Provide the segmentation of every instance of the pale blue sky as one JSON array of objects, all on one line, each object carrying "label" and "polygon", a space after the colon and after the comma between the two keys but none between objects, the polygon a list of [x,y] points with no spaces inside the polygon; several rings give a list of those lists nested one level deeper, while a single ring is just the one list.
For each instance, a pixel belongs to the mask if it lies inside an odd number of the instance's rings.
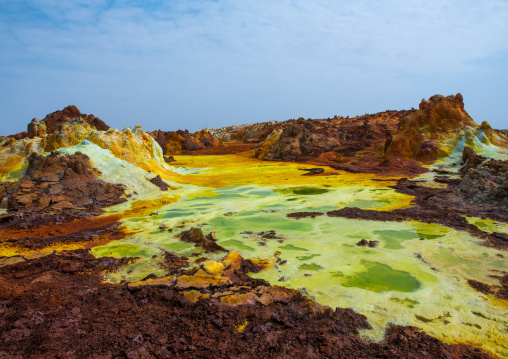
[{"label": "pale blue sky", "polygon": [[3,0],[0,5],[0,136],[22,131],[33,117],[43,118],[47,114],[74,103],[82,112],[96,115],[113,127],[121,128],[141,124],[145,130],[162,129],[166,130],[187,129],[193,131],[207,127],[304,117],[318,118],[373,113],[390,109],[409,109],[417,106],[421,100],[437,93],[447,95],[462,92],[467,110],[476,122],[489,121],[493,127],[508,129],[508,0],[496,0],[354,1],[319,0],[315,1],[281,0],[231,1],[227,0],[145,1],[79,0]]}]

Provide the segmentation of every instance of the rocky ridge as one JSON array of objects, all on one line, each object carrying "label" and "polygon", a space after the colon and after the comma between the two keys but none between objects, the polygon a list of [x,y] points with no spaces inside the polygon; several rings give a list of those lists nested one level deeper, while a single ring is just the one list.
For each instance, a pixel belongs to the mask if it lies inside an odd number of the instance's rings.
[{"label": "rocky ridge", "polygon": [[460,94],[448,96],[435,95],[421,102],[418,110],[402,111],[387,111],[376,114],[346,118],[338,116],[332,118],[316,120],[302,118],[283,122],[270,122],[251,125],[232,126],[209,131],[219,138],[254,144],[255,156],[260,159],[276,161],[292,161],[333,167],[335,169],[356,172],[376,173],[386,175],[403,175],[412,176],[426,172],[425,165],[450,154],[461,139],[465,138],[466,144],[476,149],[479,142],[486,145],[493,144],[502,148],[508,149],[508,138],[504,132],[492,129],[487,122],[477,125],[465,110],[462,95]]},{"label": "rocky ridge", "polygon": [[157,131],[148,132],[157,142],[163,150],[164,155],[173,155],[188,151],[195,151],[213,147],[218,147],[222,146],[222,141],[213,136],[205,130],[198,131],[194,133],[190,133],[188,130],[182,131],[183,130],[173,131],[165,131],[157,130]]}]

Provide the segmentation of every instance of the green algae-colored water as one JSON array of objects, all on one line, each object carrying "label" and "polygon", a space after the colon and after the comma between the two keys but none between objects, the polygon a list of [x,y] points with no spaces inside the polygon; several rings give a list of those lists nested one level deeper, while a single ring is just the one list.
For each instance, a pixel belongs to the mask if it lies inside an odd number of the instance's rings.
[{"label": "green algae-colored water", "polygon": [[[125,239],[92,249],[95,256],[140,256],[138,260],[116,272],[108,274],[108,280],[114,282],[139,280],[152,273],[162,276],[165,272],[161,265],[162,251],[167,250],[189,257],[201,251],[188,243],[181,242],[175,236],[182,231],[199,226],[206,233],[214,231],[219,244],[230,250],[236,250],[245,258],[259,259],[274,258],[276,251],[285,263],[251,276],[264,279],[275,285],[287,286],[306,293],[320,303],[333,307],[349,307],[366,316],[374,329],[362,331],[362,335],[374,340],[382,340],[387,324],[414,325],[439,338],[452,342],[469,342],[508,358],[508,320],[506,303],[481,294],[469,287],[466,281],[473,279],[492,285],[499,284],[495,276],[508,271],[505,253],[480,245],[480,240],[468,234],[438,225],[416,222],[382,222],[331,218],[325,215],[297,220],[288,218],[287,214],[300,211],[324,212],[344,207],[353,207],[382,210],[405,198],[390,188],[379,187],[379,183],[365,186],[342,186],[338,182],[336,186],[235,186],[212,189],[186,185],[174,192],[182,196],[179,201],[160,208],[154,216],[124,219],[123,224],[130,233]],[[133,166],[133,171],[124,182],[138,195],[135,199],[156,198],[161,193],[146,183],[146,175]],[[127,167],[118,168],[118,161],[101,152],[96,156],[89,154],[103,174],[120,180]],[[507,231],[506,224],[467,218],[490,231]],[[355,244],[362,239],[379,242],[376,247],[360,247]],[[129,202],[110,208],[110,213],[121,212],[129,207]],[[263,238],[261,232],[275,231],[275,238]],[[225,254],[205,255],[212,259],[218,259]],[[173,229],[173,233],[159,228],[162,224]],[[205,189],[213,195],[200,195]]]},{"label": "green algae-colored water", "polygon": [[412,231],[408,231],[400,230],[399,231],[393,230],[377,230],[372,232],[378,235],[381,240],[385,242],[384,248],[393,249],[399,249],[403,248],[402,241],[409,240],[419,238],[416,232]]},{"label": "green algae-colored water", "polygon": [[366,268],[366,271],[356,273],[351,276],[344,276],[340,271],[331,275],[341,279],[341,284],[345,287],[355,287],[370,290],[376,292],[388,291],[411,292],[420,288],[420,282],[408,273],[403,271],[394,270],[387,265],[379,263],[361,260],[361,264]]}]

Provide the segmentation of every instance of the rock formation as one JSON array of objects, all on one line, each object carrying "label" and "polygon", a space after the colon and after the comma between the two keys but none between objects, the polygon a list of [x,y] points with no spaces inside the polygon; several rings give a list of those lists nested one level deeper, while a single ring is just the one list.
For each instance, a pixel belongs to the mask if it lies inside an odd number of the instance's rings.
[{"label": "rock formation", "polygon": [[89,157],[78,152],[70,156],[59,156],[58,152],[54,152],[46,157],[33,154],[29,156],[29,164],[26,175],[20,181],[0,183],[0,206],[12,212],[26,213],[31,215],[40,214],[52,215],[63,214],[70,217],[74,216],[78,217],[101,213],[100,208],[109,206],[125,201],[123,197],[125,187],[120,184],[109,184],[98,178],[100,174],[90,166]]},{"label": "rock formation", "polygon": [[[426,100],[422,100],[417,111],[401,121],[394,139],[385,145],[385,151],[388,156],[396,156],[410,158],[427,163],[431,163],[441,157],[445,157],[451,153],[459,141],[464,138],[469,146],[474,146],[474,138],[487,144],[491,142],[505,147],[508,143],[497,131],[491,129],[488,123],[484,121],[481,126],[477,125],[465,110],[462,95],[458,94],[445,97],[440,95],[435,95]],[[478,138],[480,129],[482,138]]]},{"label": "rock formation", "polygon": [[28,137],[32,138],[37,137],[42,137],[46,135],[47,127],[45,123],[36,118],[34,118],[28,126],[27,129]]},{"label": "rock formation", "polygon": [[[483,205],[481,206],[490,205],[493,211],[500,210],[508,210],[508,161],[504,161],[489,159],[488,161],[477,163],[476,165],[465,166],[466,170],[461,181],[454,191],[454,195],[462,198],[472,206]],[[466,165],[469,165],[470,159]]]},{"label": "rock formation", "polygon": [[215,235],[214,231],[206,235],[203,232],[201,228],[194,227],[187,231],[184,231],[177,236],[179,238],[183,241],[193,243],[198,247],[202,247],[206,253],[216,253],[222,251],[226,251],[224,248],[216,243]]},{"label": "rock formation", "polygon": [[199,131],[195,133],[191,133],[187,130],[170,131],[166,132],[160,130],[149,133],[157,142],[163,150],[164,155],[170,155],[179,154],[185,151],[194,151],[203,149],[209,147],[217,147],[222,146],[222,142],[205,130]]},{"label": "rock formation", "polygon": [[[138,178],[165,190],[176,188],[153,170],[165,165],[163,155],[218,147],[222,143],[205,130],[192,134],[187,131],[144,133],[140,126],[121,130],[106,129],[96,117],[83,115],[72,106],[29,124],[27,135],[0,139],[0,175],[11,174],[11,182],[0,182],[0,247],[0,357],[229,357],[488,358],[489,354],[464,344],[446,344],[414,328],[389,325],[382,342],[363,340],[359,330],[371,328],[365,316],[348,309],[324,307],[315,302],[307,288],[288,289],[248,275],[269,268],[279,271],[295,265],[287,251],[308,250],[288,244],[267,247],[269,257],[245,259],[226,248],[234,241],[217,241],[214,232],[203,233],[222,193],[189,184],[178,194],[133,193],[130,202],[111,210],[108,215],[91,217],[101,213],[101,208],[125,201],[125,186],[104,182],[92,163],[114,163],[114,176],[129,184],[124,172],[142,171],[111,156],[133,163],[145,171]],[[239,127],[221,137],[248,143],[256,149],[238,157],[243,160],[254,153],[258,159],[310,163],[284,172],[303,183],[324,179],[323,186],[333,187],[345,177],[369,177],[369,185],[395,180],[386,176],[395,173],[411,175],[425,171],[415,160],[430,162],[455,145],[457,136],[471,135],[503,146],[503,139],[487,123],[477,126],[464,111],[460,95],[444,98],[434,96],[416,111],[389,111],[374,115],[316,120],[296,120]],[[484,216],[508,221],[508,161],[489,160],[475,153],[474,147],[465,147],[460,178],[439,177],[441,188],[402,178],[392,188],[415,197],[412,204],[390,211],[347,208],[327,212],[327,216],[388,221],[415,221],[441,224],[475,235],[495,247],[508,249],[508,235],[481,231],[464,216]],[[226,220],[242,225],[243,201],[261,201],[272,192],[234,184],[250,194],[227,205]],[[266,246],[268,241],[290,242],[292,234],[246,227],[240,235],[252,235],[258,245]],[[507,298],[508,278],[504,273],[499,287],[469,279],[468,284],[485,294]],[[421,303],[416,292],[401,300],[391,290],[380,298],[396,302],[408,317],[415,313],[405,311]],[[356,244],[367,252],[385,252],[385,239],[371,240],[367,236]],[[298,264],[309,278],[318,266],[337,284],[343,273],[320,267],[317,263]],[[324,213],[309,211],[286,214],[305,230],[306,224]],[[64,156],[57,150],[87,141],[76,148],[112,161],[97,162],[80,152]],[[299,208],[313,209],[312,203],[293,190],[289,198],[276,196],[287,212],[287,200],[302,200]],[[339,175],[312,163],[348,171],[379,173],[385,177]],[[352,248],[363,229],[350,231],[343,221],[336,229],[347,234]],[[350,203],[364,202],[360,183],[354,183]],[[268,202],[257,208],[264,213],[279,212],[279,204]],[[104,273],[119,270],[118,277],[118,285],[105,281]],[[254,177],[261,174],[259,161],[248,157]],[[185,196],[181,211],[167,207]],[[295,257],[300,262],[309,261],[320,253]],[[365,192],[392,191],[383,184]],[[329,196],[314,203],[335,202],[337,197]],[[225,177],[244,168],[221,171]],[[334,234],[323,230],[323,235],[335,242]],[[218,226],[217,233],[234,238]],[[478,335],[476,328],[492,334],[474,324],[472,335]],[[472,297],[465,297],[468,314]],[[183,184],[187,175],[174,175]],[[195,247],[169,239],[170,235]],[[425,312],[432,312],[422,305],[417,313]],[[174,253],[166,248],[185,248]],[[113,242],[130,235],[125,242]],[[414,257],[426,261],[417,251]],[[318,212],[330,207],[319,205]],[[321,188],[315,194],[332,190]],[[451,282],[459,278],[454,271]],[[370,306],[377,301],[364,300]],[[49,156],[38,154],[53,151]]]},{"label": "rock formation", "polygon": [[293,161],[318,165],[326,165],[336,169],[354,172],[386,173],[404,173],[409,176],[427,171],[409,158],[397,158],[390,159],[384,157],[384,146],[395,135],[399,122],[407,117],[413,111],[387,111],[381,113],[350,118],[336,117],[332,119],[312,120],[306,120],[302,118],[278,124],[278,130],[273,130],[267,137],[263,143],[258,144],[255,153],[257,158],[266,160],[285,161]]},{"label": "rock formation", "polygon": [[208,131],[215,137],[224,142],[258,143],[262,142],[274,131],[278,131],[285,126],[285,122],[272,121],[270,122],[265,122],[253,124],[247,124],[231,126],[227,126],[220,128],[208,129]]},{"label": "rock formation", "polygon": [[47,127],[47,132],[51,133],[60,131],[64,123],[68,122],[70,120],[76,120],[81,119],[87,123],[92,127],[99,131],[106,131],[111,128],[100,119],[91,114],[90,115],[82,114],[76,106],[71,105],[66,107],[62,110],[53,112],[54,113],[49,114],[42,120]]}]

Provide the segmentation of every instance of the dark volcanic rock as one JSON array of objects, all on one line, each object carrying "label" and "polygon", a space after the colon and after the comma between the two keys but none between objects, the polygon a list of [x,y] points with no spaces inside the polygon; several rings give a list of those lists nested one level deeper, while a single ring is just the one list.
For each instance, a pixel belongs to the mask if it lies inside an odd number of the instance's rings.
[{"label": "dark volcanic rock", "polygon": [[307,218],[309,217],[314,218],[317,216],[322,216],[323,214],[324,213],[316,212],[295,212],[297,213],[293,213],[287,214],[287,217],[296,219]]},{"label": "dark volcanic rock", "polygon": [[307,175],[307,176],[320,174],[324,172],[324,169],[322,168],[312,168],[308,169],[301,169],[299,170],[306,171],[307,171],[307,173],[303,175]]},{"label": "dark volcanic rock", "polygon": [[465,173],[461,181],[455,189],[454,194],[463,199],[470,204],[475,205],[489,206],[494,211],[499,210],[504,211],[508,211],[508,161],[501,161],[491,159],[472,168],[468,162],[464,168]]},{"label": "dark volcanic rock", "polygon": [[189,267],[189,262],[187,257],[185,257],[179,256],[171,252],[165,251],[164,254],[164,259],[162,265],[162,266],[169,272],[167,273],[172,275],[177,273],[181,273],[183,269]]},{"label": "dark volcanic rock", "polygon": [[484,294],[492,294],[493,292],[490,286],[488,285],[475,280],[468,280],[468,283],[471,287]]},{"label": "dark volcanic rock", "polygon": [[462,159],[466,166],[460,170],[465,173],[470,168],[476,167],[481,164],[485,159],[486,161],[486,157],[477,155],[472,147],[466,146],[463,151],[462,155]]},{"label": "dark volcanic rock", "polygon": [[474,280],[468,280],[468,284],[473,288],[478,291],[486,295],[493,295],[501,299],[508,300],[508,273],[503,276],[492,276],[499,279],[500,284],[491,286],[481,282]]},{"label": "dark volcanic rock", "polygon": [[[292,161],[320,166],[329,166],[335,169],[358,173],[377,173],[385,175],[403,174],[413,176],[428,171],[414,160],[400,156],[385,156],[384,147],[391,142],[392,135],[396,133],[399,122],[408,117],[414,111],[387,111],[378,114],[361,116],[353,118],[334,117],[333,119],[307,120],[301,118],[297,120],[291,120],[278,125],[281,132],[277,137],[272,133],[268,136],[263,144],[259,144],[255,156],[266,160],[287,161]],[[321,172],[317,169],[309,174],[317,174]]]},{"label": "dark volcanic rock", "polygon": [[213,231],[205,236],[201,228],[192,227],[190,230],[184,231],[177,235],[178,238],[183,241],[193,243],[198,247],[203,248],[207,253],[211,252],[215,253],[223,251],[227,251],[223,247],[217,244],[215,238],[215,234]]},{"label": "dark volcanic rock", "polygon": [[199,131],[195,133],[191,133],[187,130],[183,131],[182,130],[165,132],[165,131],[158,130],[149,133],[161,147],[165,155],[179,154],[186,151],[197,151],[205,148],[222,146],[222,142],[220,141],[205,130]]},{"label": "dark volcanic rock", "polygon": [[368,246],[368,244],[369,244],[367,240],[363,239],[361,240],[357,243],[355,244],[358,246]]},{"label": "dark volcanic rock", "polygon": [[164,182],[160,176],[161,175],[157,175],[157,176],[149,180],[150,182],[158,187],[163,191],[167,191],[169,188],[168,184]]},{"label": "dark volcanic rock", "polygon": [[64,214],[70,217],[75,216],[79,217],[86,216],[85,213],[94,214],[102,213],[101,208],[124,202],[123,194],[125,189],[124,185],[113,185],[100,180],[96,171],[91,168],[89,157],[79,152],[73,155],[59,157],[58,152],[54,152],[46,157],[32,154],[29,159],[29,164],[26,175],[20,180],[15,182],[5,182],[0,184],[0,202],[2,206],[10,211],[15,211],[29,215],[42,214],[53,215]]},{"label": "dark volcanic rock", "polygon": [[372,248],[377,246],[379,242],[380,241],[368,241],[364,239],[363,239],[356,243],[357,246],[367,246]]}]

